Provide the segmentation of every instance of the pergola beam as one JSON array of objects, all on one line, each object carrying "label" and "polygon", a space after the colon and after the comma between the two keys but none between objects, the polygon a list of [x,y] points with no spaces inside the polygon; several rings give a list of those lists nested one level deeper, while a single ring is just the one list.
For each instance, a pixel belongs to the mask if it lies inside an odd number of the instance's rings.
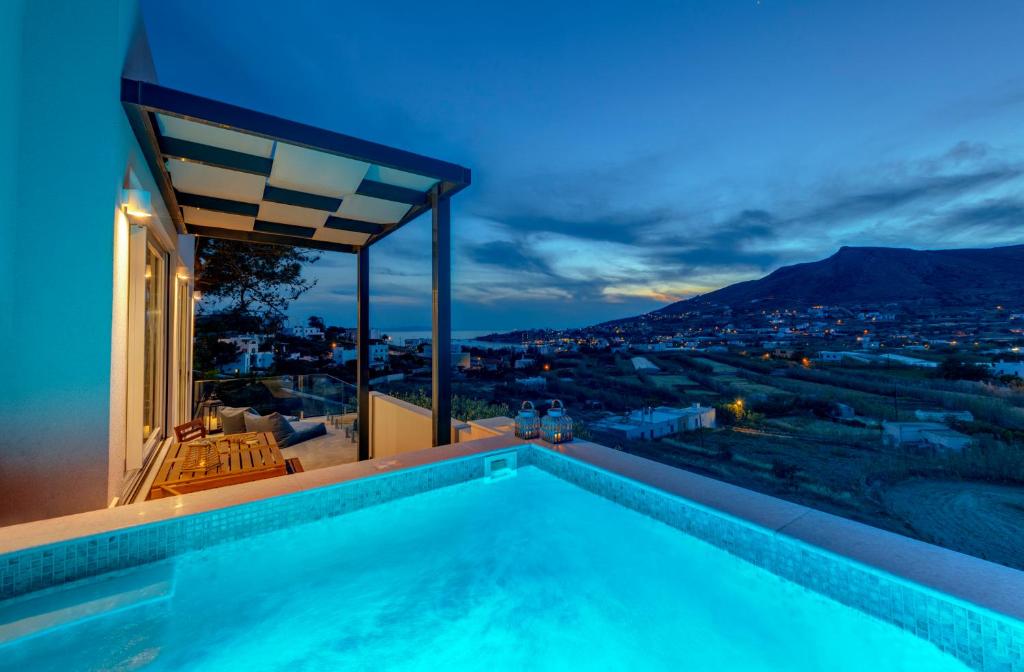
[{"label": "pergola beam", "polygon": [[369,313],[369,248],[364,246],[359,248],[357,255],[357,363],[358,445],[358,457],[360,461],[370,459],[370,438],[369,379],[370,374],[369,357],[370,324]]},{"label": "pergola beam", "polygon": [[451,444],[451,250],[450,227],[450,201],[448,195],[444,194],[438,185],[430,190],[430,202],[432,213],[432,257],[433,263],[432,286],[432,446]]}]

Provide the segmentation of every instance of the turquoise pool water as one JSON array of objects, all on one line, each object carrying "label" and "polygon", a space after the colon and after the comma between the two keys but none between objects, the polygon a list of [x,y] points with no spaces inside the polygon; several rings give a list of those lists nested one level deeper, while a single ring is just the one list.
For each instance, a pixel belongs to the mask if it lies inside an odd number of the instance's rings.
[{"label": "turquoise pool water", "polygon": [[0,668],[16,670],[526,670],[821,671],[968,670],[923,640],[799,587],[676,530],[589,493],[536,468],[524,467],[513,477],[494,482],[473,481],[332,518],[179,556],[170,561],[174,588],[169,596],[0,647]]}]

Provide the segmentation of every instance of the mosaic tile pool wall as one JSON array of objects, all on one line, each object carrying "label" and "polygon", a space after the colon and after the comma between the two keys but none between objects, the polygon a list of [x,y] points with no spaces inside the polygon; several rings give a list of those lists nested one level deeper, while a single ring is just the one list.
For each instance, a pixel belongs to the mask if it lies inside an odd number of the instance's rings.
[{"label": "mosaic tile pool wall", "polygon": [[344,513],[484,476],[484,457],[515,451],[519,467],[531,464],[580,487],[710,543],[786,579],[893,624],[931,642],[980,671],[1024,672],[1024,624],[961,602],[782,535],[536,446],[520,446],[380,475],[168,521],[139,526],[0,556],[0,600],[84,578],[168,558],[180,553]]},{"label": "mosaic tile pool wall", "polygon": [[983,609],[969,606],[925,588],[774,532],[544,449],[535,449],[530,463],[568,482],[697,537],[786,579],[899,627],[931,642],[975,669],[987,672],[1024,672],[1024,624]]},{"label": "mosaic tile pool wall", "polygon": [[478,478],[484,477],[484,456],[516,451],[519,466],[530,464],[533,446],[520,446],[369,477],[213,511],[33,548],[0,556],[0,600],[6,599],[84,578],[160,560],[182,553],[257,534],[343,514],[377,504]]}]

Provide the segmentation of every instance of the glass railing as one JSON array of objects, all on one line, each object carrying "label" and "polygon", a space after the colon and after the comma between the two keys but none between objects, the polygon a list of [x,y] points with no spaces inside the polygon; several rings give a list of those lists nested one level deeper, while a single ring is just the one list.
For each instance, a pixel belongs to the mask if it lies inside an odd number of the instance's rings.
[{"label": "glass railing", "polygon": [[340,416],[357,412],[356,386],[326,374],[309,374],[266,377],[254,377],[196,380],[193,389],[194,416],[198,416],[201,403],[215,397],[224,405],[232,407],[252,407],[262,415],[278,412],[287,416],[302,417]]}]

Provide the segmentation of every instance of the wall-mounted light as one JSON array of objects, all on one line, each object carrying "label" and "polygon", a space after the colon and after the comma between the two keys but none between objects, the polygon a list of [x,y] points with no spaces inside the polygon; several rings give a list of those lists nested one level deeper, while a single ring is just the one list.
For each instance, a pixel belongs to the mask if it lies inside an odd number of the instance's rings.
[{"label": "wall-mounted light", "polygon": [[134,217],[147,218],[152,216],[152,207],[150,193],[141,189],[122,189],[121,209],[128,215]]}]

